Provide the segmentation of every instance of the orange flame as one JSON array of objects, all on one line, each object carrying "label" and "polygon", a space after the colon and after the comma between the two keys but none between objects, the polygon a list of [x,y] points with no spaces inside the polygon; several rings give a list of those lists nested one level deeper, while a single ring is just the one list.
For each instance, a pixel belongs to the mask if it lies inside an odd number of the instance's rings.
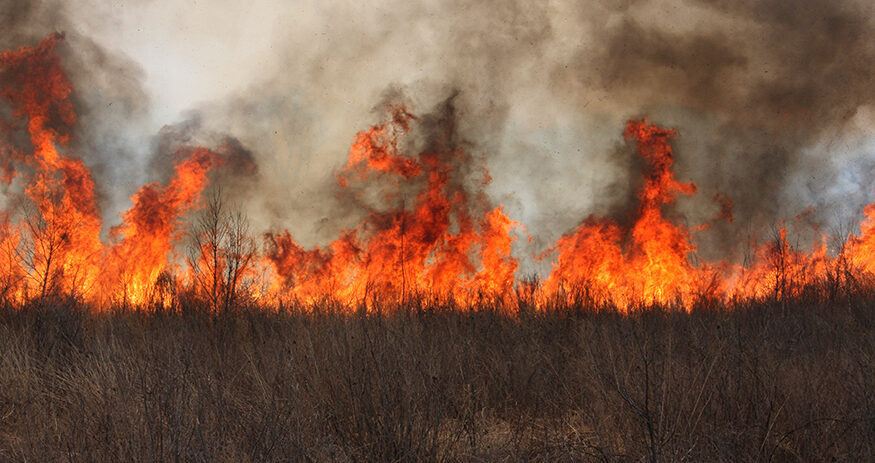
[{"label": "orange flame", "polygon": [[[692,235],[709,224],[688,227],[671,221],[666,213],[680,195],[694,195],[697,185],[678,181],[673,171],[674,158],[671,141],[677,132],[641,121],[628,121],[624,133],[646,165],[637,209],[628,228],[611,219],[589,216],[540,257],[555,257],[551,272],[542,284],[517,281],[518,261],[511,251],[520,225],[508,217],[503,206],[490,204],[482,188],[492,180],[487,171],[469,168],[475,161],[465,150],[451,142],[451,134],[439,134],[423,152],[406,153],[408,134],[421,124],[402,104],[390,107],[390,120],[355,135],[346,164],[336,178],[346,196],[375,181],[382,185],[384,206],[371,211],[361,223],[326,246],[305,250],[286,230],[265,234],[266,251],[232,275],[234,280],[264,274],[271,280],[252,290],[261,301],[295,300],[312,303],[328,298],[352,307],[374,308],[410,305],[426,299],[475,307],[481,304],[509,309],[529,302],[542,308],[580,304],[626,311],[657,304],[688,309],[703,301],[784,300],[802,295],[821,281],[847,285],[854,275],[875,276],[875,203],[866,206],[859,236],[850,236],[838,250],[830,253],[823,237],[809,252],[790,245],[786,229],[781,227],[768,242],[754,246],[752,259],[743,266],[722,261],[705,262],[697,257]],[[166,285],[193,285],[177,254],[187,214],[198,208],[212,169],[235,160],[204,148],[179,149],[173,177],[167,185],[148,183],[131,197],[132,207],[121,215],[122,222],[109,230],[109,245],[99,239],[103,225],[97,205],[94,180],[86,164],[72,153],[71,136],[76,119],[70,97],[72,90],[55,51],[64,37],[56,33],[33,47],[0,53],[0,101],[12,111],[0,118],[0,164],[4,181],[22,183],[21,208],[0,214],[0,303],[18,304],[52,295],[66,295],[103,307],[115,304],[166,304]],[[733,222],[731,198],[716,193],[717,219]],[[238,252],[254,250],[250,237],[234,235]]]},{"label": "orange flame", "polygon": [[610,304],[625,309],[634,304],[668,304],[679,302],[688,306],[700,291],[704,269],[693,268],[687,257],[696,251],[687,228],[670,222],[663,216],[663,207],[673,203],[678,194],[695,194],[696,186],[692,183],[679,183],[671,170],[674,161],[670,141],[677,133],[673,130],[658,127],[643,121],[629,121],[624,132],[625,137],[635,140],[638,145],[638,153],[647,163],[644,185],[638,195],[640,201],[634,225],[630,230],[624,230],[610,220],[591,217],[579,225],[574,233],[561,238],[554,249],[558,254],[553,270],[545,282],[544,287],[547,297],[567,297],[571,294],[577,297],[582,290],[587,298],[599,305]]},{"label": "orange flame", "polygon": [[109,282],[111,294],[121,294],[123,302],[142,303],[151,300],[150,294],[158,277],[168,266],[168,257],[181,237],[180,220],[184,213],[193,208],[207,184],[207,174],[218,159],[216,154],[204,148],[198,148],[191,151],[187,158],[176,164],[174,178],[164,187],[153,183],[145,185],[132,197],[133,207],[123,214],[124,223],[113,228],[110,234],[119,239],[109,250],[110,260],[118,269],[112,273],[113,280]]},{"label": "orange flame", "polygon": [[[502,208],[495,208],[478,223],[474,218],[468,194],[454,179],[452,165],[467,158],[461,148],[426,150],[414,158],[398,154],[398,144],[416,118],[402,106],[393,107],[392,120],[357,135],[350,151],[349,161],[338,180],[344,189],[353,181],[365,181],[376,173],[424,181],[423,189],[412,199],[410,210],[404,202],[393,210],[372,212],[357,229],[347,231],[326,249],[305,250],[293,240],[288,232],[268,234],[271,249],[267,253],[278,273],[285,281],[289,297],[311,302],[327,296],[354,305],[370,305],[374,301],[393,301],[401,304],[414,297],[452,298],[469,302],[475,297],[498,297],[512,290],[518,261],[511,256],[512,230],[517,224],[507,218]],[[474,255],[479,256],[480,266],[475,262]],[[386,198],[395,198],[395,193],[389,193]]]},{"label": "orange flame", "polygon": [[[204,149],[196,149],[176,166],[176,176],[164,189],[155,184],[146,185],[133,198],[133,208],[123,214],[124,222],[111,231],[117,243],[108,247],[101,242],[99,236],[102,225],[95,198],[95,184],[90,171],[81,159],[70,157],[68,146],[72,127],[76,120],[69,98],[72,88],[63,71],[55,50],[64,36],[55,33],[36,46],[0,54],[0,67],[3,73],[2,98],[13,108],[15,118],[26,121],[32,147],[32,157],[3,140],[4,151],[18,155],[6,160],[8,179],[20,176],[26,181],[25,193],[34,208],[27,210],[17,231],[26,239],[8,237],[1,242],[3,246],[15,248],[25,255],[22,267],[27,281],[24,291],[31,296],[44,296],[51,292],[65,294],[95,302],[144,302],[146,293],[155,283],[157,276],[168,264],[168,257],[180,237],[179,218],[195,205],[207,182],[206,173],[215,162],[215,155]],[[28,171],[16,172],[14,162],[20,162],[29,167]]]}]

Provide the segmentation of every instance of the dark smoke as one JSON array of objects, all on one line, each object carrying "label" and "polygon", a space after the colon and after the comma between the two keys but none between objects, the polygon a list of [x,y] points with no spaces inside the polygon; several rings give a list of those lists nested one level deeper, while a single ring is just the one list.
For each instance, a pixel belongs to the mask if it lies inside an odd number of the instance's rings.
[{"label": "dark smoke", "polygon": [[0,45],[4,50],[13,49],[38,41],[51,33],[56,32],[55,25],[63,23],[64,15],[58,4],[51,2],[19,0],[0,0],[0,29],[3,33],[0,37]]},{"label": "dark smoke", "polygon": [[[719,191],[734,200],[737,222],[719,226],[720,244],[746,227],[760,228],[779,219],[789,219],[811,205],[819,206],[812,218],[816,224],[834,224],[835,216],[830,201],[857,211],[872,198],[875,176],[864,153],[839,160],[829,150],[830,144],[841,143],[848,125],[861,109],[871,108],[875,94],[875,33],[872,2],[763,1],[747,2],[717,2],[703,1],[679,5],[665,14],[685,16],[694,26],[678,32],[668,19],[634,14],[654,4],[646,2],[632,3],[612,25],[597,21],[595,53],[580,51],[573,81],[560,70],[557,78],[576,94],[595,86],[632,111],[650,115],[653,121],[679,127],[678,153],[680,175],[698,183],[701,193],[685,208],[689,216],[701,219],[708,213],[707,200]],[[857,191],[834,191],[845,170],[862,170]]]},{"label": "dark smoke", "polygon": [[[76,136],[85,158],[113,182],[112,203],[119,203],[142,181],[167,177],[165,159],[176,145],[199,143],[248,153],[256,172],[247,180],[226,180],[260,229],[288,228],[305,245],[324,244],[376,206],[338,196],[335,172],[342,167],[354,134],[381,120],[383,103],[404,103],[421,118],[408,148],[412,156],[436,138],[438,122],[452,120],[452,143],[468,151],[471,173],[483,162],[493,178],[484,200],[505,205],[512,218],[524,224],[534,240],[517,242],[520,257],[536,254],[591,213],[625,221],[634,214],[641,165],[621,134],[625,120],[645,116],[652,122],[679,129],[675,145],[678,180],[696,182],[700,191],[693,197],[680,198],[670,214],[692,225],[711,221],[712,227],[696,236],[702,252],[713,257],[744,249],[746,236],[765,236],[780,220],[790,224],[811,205],[816,209],[804,219],[824,231],[858,220],[862,206],[875,198],[874,142],[875,8],[870,1],[711,1],[703,0],[556,2],[456,0],[422,5],[393,0],[360,6],[341,1],[292,6],[255,1],[246,7],[216,0],[206,27],[219,37],[249,17],[272,32],[269,49],[243,48],[244,54],[262,56],[265,64],[257,69],[243,69],[241,52],[231,56],[223,74],[251,84],[206,102],[190,101],[191,112],[181,115],[156,136],[144,128],[150,97],[142,88],[156,69],[144,69],[111,44],[112,34],[89,40],[81,18],[133,19],[144,11],[180,11],[173,1],[134,2],[128,9],[94,6],[85,14],[70,15],[73,5],[0,0],[5,49],[33,43],[54,30],[69,31],[64,58],[76,86],[82,131]],[[166,17],[174,43],[186,44],[192,37],[184,18]],[[717,193],[733,200],[734,222],[721,220]],[[450,100],[453,116],[440,108]]]}]

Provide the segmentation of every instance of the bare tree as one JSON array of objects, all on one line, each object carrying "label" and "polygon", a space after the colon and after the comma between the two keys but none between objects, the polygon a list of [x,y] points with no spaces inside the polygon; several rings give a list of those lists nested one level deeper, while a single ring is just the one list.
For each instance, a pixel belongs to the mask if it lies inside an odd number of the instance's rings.
[{"label": "bare tree", "polygon": [[225,253],[226,257],[224,277],[225,276],[224,306],[229,307],[238,300],[238,292],[242,286],[242,281],[246,273],[253,266],[258,247],[249,233],[249,220],[242,211],[236,210],[229,215],[229,225]]},{"label": "bare tree", "polygon": [[249,223],[248,219],[242,211],[230,209],[224,200],[221,191],[215,191],[208,196],[207,204],[197,217],[191,227],[187,261],[192,271],[195,288],[207,301],[213,310],[228,310],[236,304],[247,287],[246,275],[254,266],[257,247],[255,240],[250,236]]},{"label": "bare tree", "polygon": [[32,203],[26,202],[22,204],[23,218],[23,230],[19,252],[27,277],[37,285],[40,299],[58,291],[62,276],[62,267],[60,263],[70,244],[68,231],[56,220],[47,219],[43,213]]}]

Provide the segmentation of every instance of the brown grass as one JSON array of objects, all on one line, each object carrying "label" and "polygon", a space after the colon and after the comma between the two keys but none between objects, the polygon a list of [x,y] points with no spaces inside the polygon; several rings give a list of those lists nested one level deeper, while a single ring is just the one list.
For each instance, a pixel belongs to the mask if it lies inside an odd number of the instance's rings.
[{"label": "brown grass", "polygon": [[0,311],[0,461],[736,461],[874,461],[875,452],[875,297],[843,304],[795,304],[782,310],[767,302],[726,312],[700,310],[691,314],[655,310],[628,316],[580,311],[557,313],[523,313],[514,318],[490,311],[410,310],[384,315],[341,315],[327,307],[316,313],[240,311],[218,315],[195,311],[90,313],[70,303]]}]

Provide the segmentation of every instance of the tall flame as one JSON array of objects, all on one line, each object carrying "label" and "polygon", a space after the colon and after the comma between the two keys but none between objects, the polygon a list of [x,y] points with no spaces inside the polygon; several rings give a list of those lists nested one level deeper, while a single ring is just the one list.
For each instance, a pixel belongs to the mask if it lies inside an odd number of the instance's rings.
[{"label": "tall flame", "polygon": [[[461,148],[437,148],[424,151],[414,158],[400,155],[398,145],[416,119],[403,105],[392,108],[392,120],[358,134],[350,151],[348,164],[338,177],[339,184],[346,189],[354,181],[363,181],[379,174],[387,174],[403,180],[418,179],[425,185],[410,201],[410,207],[403,200],[398,207],[385,211],[373,211],[356,229],[346,231],[325,249],[317,248],[307,251],[295,242],[288,232],[268,234],[270,249],[268,254],[278,273],[285,281],[288,295],[298,300],[313,301],[327,296],[352,305],[368,305],[375,301],[390,301],[402,304],[411,298],[424,296],[465,301],[484,297],[497,298],[512,289],[517,262],[509,253],[516,223],[507,218],[502,208],[494,208],[479,222],[474,219],[469,195],[453,177],[453,165],[468,158]],[[387,199],[397,199],[397,191],[386,194]],[[479,255],[480,265],[472,257]],[[488,174],[484,172],[484,182],[488,180]]]},{"label": "tall flame", "polygon": [[[204,241],[200,246],[215,255],[214,263],[205,262],[203,255],[190,260],[187,271],[177,253],[185,232],[186,216],[200,207],[202,193],[208,185],[211,170],[234,160],[202,147],[182,147],[177,151],[173,177],[166,185],[147,183],[131,197],[132,207],[121,214],[121,223],[109,229],[109,244],[99,239],[103,225],[96,201],[94,178],[82,159],[75,155],[71,138],[76,119],[70,97],[73,90],[56,52],[64,36],[56,33],[34,46],[0,53],[0,103],[10,110],[0,113],[0,152],[3,180],[21,186],[14,207],[0,213],[0,303],[15,304],[60,295],[84,300],[96,306],[167,304],[166,285],[192,288],[199,264],[227,274],[225,305],[235,301],[238,279],[261,273],[272,281],[247,287],[250,295],[264,301],[298,301],[312,304],[329,298],[350,307],[371,309],[416,304],[424,300],[466,307],[485,305],[510,309],[531,303],[542,308],[581,305],[625,311],[655,305],[689,309],[707,301],[787,300],[819,287],[834,291],[875,273],[875,203],[866,206],[859,236],[850,236],[831,253],[822,237],[810,251],[791,246],[786,227],[780,226],[769,241],[753,246],[753,258],[743,266],[724,261],[707,262],[698,257],[692,235],[709,224],[690,227],[671,221],[669,211],[678,197],[696,194],[696,184],[675,178],[672,140],[677,131],[638,120],[628,121],[623,134],[644,162],[643,184],[637,195],[638,204],[629,226],[608,218],[589,216],[539,257],[552,259],[552,270],[542,284],[517,280],[518,262],[511,249],[522,226],[508,217],[503,206],[491,204],[483,190],[491,177],[464,148],[453,142],[452,123],[438,120],[438,132],[420,152],[413,152],[410,133],[427,125],[402,105],[391,106],[388,120],[355,135],[346,164],[336,176],[343,198],[354,198],[379,185],[381,206],[372,208],[361,222],[325,246],[305,249],[286,231],[268,232],[261,253],[243,225],[226,231],[224,243]],[[733,220],[731,198],[717,193],[715,220]]]},{"label": "tall flame", "polygon": [[628,121],[624,135],[638,144],[637,152],[647,163],[643,186],[638,194],[639,204],[632,230],[622,230],[618,224],[608,219],[588,218],[577,227],[574,233],[561,237],[554,248],[558,255],[552,271],[543,286],[548,297],[578,297],[583,294],[590,300],[599,304],[610,303],[624,308],[632,304],[665,304],[679,302],[688,306],[701,288],[702,269],[693,268],[688,258],[696,250],[690,239],[690,231],[665,219],[663,207],[672,204],[679,194],[691,195],[697,191],[694,183],[679,183],[671,169],[674,162],[670,139],[676,135],[675,130],[662,128],[643,121]]},{"label": "tall flame", "polygon": [[[22,238],[7,237],[3,242],[4,246],[18,249],[23,256],[21,268],[26,280],[19,298],[61,293],[99,303],[114,302],[142,302],[158,276],[169,264],[169,256],[180,237],[179,218],[194,206],[207,182],[206,173],[215,162],[216,155],[205,149],[193,149],[176,165],[176,177],[165,187],[150,183],[132,197],[133,208],[123,214],[123,223],[111,230],[116,243],[106,247],[100,240],[101,221],[95,198],[95,184],[90,171],[81,159],[72,157],[69,148],[71,131],[76,119],[69,97],[72,91],[55,50],[64,37],[55,33],[38,45],[0,54],[0,67],[3,77],[2,98],[13,109],[16,120],[25,121],[33,155],[26,155],[9,141],[3,140],[4,152],[16,154],[6,160],[7,181],[20,177],[25,183],[26,202],[20,225],[12,227]],[[21,163],[24,168],[16,170],[15,163]]]}]

